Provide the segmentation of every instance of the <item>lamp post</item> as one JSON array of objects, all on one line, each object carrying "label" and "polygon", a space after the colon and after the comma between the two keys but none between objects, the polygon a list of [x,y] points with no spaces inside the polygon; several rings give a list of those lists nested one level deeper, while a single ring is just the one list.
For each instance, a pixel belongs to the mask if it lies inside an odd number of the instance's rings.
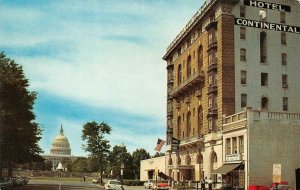
[{"label": "lamp post", "polygon": [[124,163],[121,163],[121,189],[123,189],[123,175]]}]

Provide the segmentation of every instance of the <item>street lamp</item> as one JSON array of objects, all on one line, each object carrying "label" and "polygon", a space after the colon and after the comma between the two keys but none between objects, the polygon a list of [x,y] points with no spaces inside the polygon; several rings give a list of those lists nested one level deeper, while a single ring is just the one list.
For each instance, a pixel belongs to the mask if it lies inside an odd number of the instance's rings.
[{"label": "street lamp", "polygon": [[123,173],[124,165],[125,164],[121,163],[121,189],[123,189]]}]

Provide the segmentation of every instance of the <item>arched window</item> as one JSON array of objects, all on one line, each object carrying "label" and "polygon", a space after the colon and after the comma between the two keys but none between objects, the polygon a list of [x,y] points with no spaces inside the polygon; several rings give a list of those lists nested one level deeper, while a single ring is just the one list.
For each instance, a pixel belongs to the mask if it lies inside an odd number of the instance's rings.
[{"label": "arched window", "polygon": [[266,63],[267,59],[267,36],[266,32],[261,32],[260,35],[260,57],[261,63]]},{"label": "arched window", "polygon": [[198,70],[200,71],[203,66],[203,48],[201,45],[198,50]]},{"label": "arched window", "polygon": [[178,69],[178,76],[177,74],[178,78],[177,81],[178,79],[178,85],[181,84],[182,80],[182,71],[181,64],[179,64]]},{"label": "arched window", "polygon": [[201,105],[198,109],[198,135],[201,136],[203,132],[202,129],[203,131],[203,109]]},{"label": "arched window", "polygon": [[211,171],[213,171],[213,170],[217,169],[217,154],[214,152],[212,152],[211,155]]},{"label": "arched window", "polygon": [[203,157],[201,153],[199,152],[197,155],[197,159],[196,160],[197,164],[203,164]]},{"label": "arched window", "polygon": [[191,75],[191,69],[192,71],[191,66],[191,57],[189,54],[187,61],[187,77],[188,79]]},{"label": "arched window", "polygon": [[186,136],[189,137],[190,137],[191,127],[191,112],[188,112],[187,117],[187,129]]},{"label": "arched window", "polygon": [[177,137],[179,140],[181,133],[181,117],[178,117],[177,122]]},{"label": "arched window", "polygon": [[269,104],[268,98],[267,97],[263,97],[261,100],[261,109],[264,110],[268,110]]}]

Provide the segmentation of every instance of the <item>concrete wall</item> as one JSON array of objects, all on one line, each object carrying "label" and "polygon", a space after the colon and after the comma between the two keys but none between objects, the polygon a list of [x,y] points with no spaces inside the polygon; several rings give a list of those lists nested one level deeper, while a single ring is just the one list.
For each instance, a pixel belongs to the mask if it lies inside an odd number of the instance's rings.
[{"label": "concrete wall", "polygon": [[295,188],[295,169],[300,167],[300,118],[300,114],[279,113],[273,112],[264,112],[254,111],[252,112],[248,112],[249,146],[249,168],[248,172],[249,176],[249,184],[270,186],[272,182],[273,164],[281,164],[282,172],[282,180],[288,181],[291,186]]},{"label": "concrete wall", "polygon": [[152,170],[154,173],[155,168],[158,168],[158,170],[164,172],[162,173],[166,173],[166,157],[164,156],[160,156],[162,157],[157,157],[141,161],[140,172],[140,180],[143,181],[147,181],[145,180],[149,179],[148,172]]}]

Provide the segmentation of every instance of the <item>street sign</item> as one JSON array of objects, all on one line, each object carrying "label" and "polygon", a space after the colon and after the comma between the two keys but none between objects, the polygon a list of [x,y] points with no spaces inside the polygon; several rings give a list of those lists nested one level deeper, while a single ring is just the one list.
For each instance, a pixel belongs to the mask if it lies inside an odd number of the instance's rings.
[{"label": "street sign", "polygon": [[175,151],[179,150],[179,146],[172,146],[171,149],[173,151]]},{"label": "street sign", "polygon": [[179,145],[180,144],[180,140],[173,137],[172,138],[171,144],[174,145]]},{"label": "street sign", "polygon": [[281,181],[281,164],[273,164],[273,183],[280,183]]}]

